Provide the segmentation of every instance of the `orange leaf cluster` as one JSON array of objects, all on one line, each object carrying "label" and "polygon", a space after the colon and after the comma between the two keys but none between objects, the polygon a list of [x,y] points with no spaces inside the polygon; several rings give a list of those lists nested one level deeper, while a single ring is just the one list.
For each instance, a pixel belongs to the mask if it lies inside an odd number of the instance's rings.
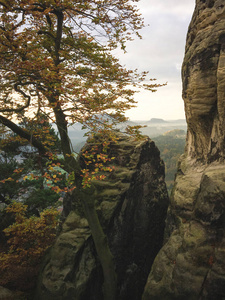
[{"label": "orange leaf cluster", "polygon": [[58,221],[59,212],[53,208],[44,210],[40,215],[40,217],[26,217],[27,206],[17,202],[15,202],[6,208],[7,212],[13,214],[15,217],[15,223],[14,223],[3,231],[8,238],[8,251],[0,254],[0,285],[15,288],[21,290],[28,290],[34,287],[36,276],[37,276],[41,260],[46,251],[52,244],[55,238]]}]

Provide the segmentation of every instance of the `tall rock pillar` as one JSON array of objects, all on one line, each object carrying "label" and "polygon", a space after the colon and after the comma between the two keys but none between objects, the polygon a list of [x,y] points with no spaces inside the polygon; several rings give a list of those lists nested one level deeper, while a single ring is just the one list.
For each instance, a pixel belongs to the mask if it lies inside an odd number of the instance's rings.
[{"label": "tall rock pillar", "polygon": [[201,299],[216,300],[225,299],[225,160],[225,29],[225,0],[196,0],[196,7],[188,30],[184,61],[182,69],[183,91],[183,97],[188,128],[185,152],[180,161],[167,218],[166,233],[163,246],[155,260],[144,291],[143,300]]},{"label": "tall rock pillar", "polygon": [[[162,246],[166,215],[169,201],[164,178],[164,164],[160,158],[160,153],[153,141],[147,138],[139,140],[118,133],[117,143],[110,144],[109,157],[114,157],[110,164],[113,170],[104,181],[95,181],[96,209],[102,226],[108,237],[110,248],[114,257],[117,275],[118,289],[117,300],[140,300],[150,269],[155,257]],[[51,250],[46,256],[43,265],[34,298],[38,300],[103,300],[102,288],[103,280],[102,270],[95,249],[87,221],[84,217],[76,199],[69,199],[65,211],[66,219],[62,226],[62,230]],[[87,143],[84,151],[89,150],[91,146]]]}]

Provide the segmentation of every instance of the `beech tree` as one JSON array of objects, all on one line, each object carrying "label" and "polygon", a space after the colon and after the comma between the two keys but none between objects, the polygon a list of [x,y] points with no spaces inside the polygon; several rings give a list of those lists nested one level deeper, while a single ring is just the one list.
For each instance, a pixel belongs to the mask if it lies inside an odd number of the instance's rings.
[{"label": "beech tree", "polygon": [[17,126],[17,120],[21,115],[32,114],[34,118],[41,112],[45,114],[47,118],[56,123],[60,137],[62,150],[65,160],[65,167],[68,172],[73,172],[75,189],[73,195],[83,206],[85,215],[88,221],[98,255],[103,269],[104,281],[103,293],[105,299],[116,299],[116,275],[112,256],[94,206],[94,200],[93,185],[87,185],[84,189],[82,173],[79,165],[72,155],[71,143],[68,134],[68,126],[78,121],[93,132],[101,131],[104,141],[117,124],[126,120],[124,112],[135,105],[133,95],[141,86],[153,92],[158,85],[151,82],[143,83],[146,78],[147,72],[139,74],[120,65],[119,61],[110,52],[120,46],[125,52],[125,42],[132,39],[132,33],[140,36],[138,32],[144,26],[142,18],[134,4],[137,0],[0,0],[0,122],[27,140],[39,150],[40,155],[46,155],[46,147],[35,135]]}]

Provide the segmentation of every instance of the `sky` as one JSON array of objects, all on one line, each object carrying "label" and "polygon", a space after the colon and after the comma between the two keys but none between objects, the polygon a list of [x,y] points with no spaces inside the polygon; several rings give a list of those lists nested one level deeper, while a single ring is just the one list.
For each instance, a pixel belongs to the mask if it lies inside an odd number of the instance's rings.
[{"label": "sky", "polygon": [[138,106],[125,114],[132,120],[149,120],[152,118],[161,118],[167,120],[184,119],[185,117],[182,95],[181,67],[184,55],[186,38],[188,28],[195,6],[195,0],[140,0],[137,5],[140,9],[145,21],[146,27],[140,31],[143,38],[141,40],[135,37],[135,40],[127,43],[127,53],[124,54],[118,50],[115,54],[120,60],[121,64],[133,69],[137,68],[141,71],[149,71],[149,78],[156,78],[158,83],[167,83],[167,86],[159,88],[157,92],[153,93],[145,91],[137,94],[134,99],[138,101]]}]

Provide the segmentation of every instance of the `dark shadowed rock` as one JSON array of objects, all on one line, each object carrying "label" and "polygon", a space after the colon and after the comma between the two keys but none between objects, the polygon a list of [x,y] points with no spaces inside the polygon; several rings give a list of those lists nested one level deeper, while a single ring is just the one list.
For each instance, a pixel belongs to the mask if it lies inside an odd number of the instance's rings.
[{"label": "dark shadowed rock", "polygon": [[188,31],[186,49],[182,72],[183,76],[183,92],[188,128],[186,147],[186,151],[180,161],[167,218],[164,245],[155,260],[144,291],[143,300],[171,299],[193,300],[197,299],[218,300],[225,299],[225,168],[224,156],[225,152],[225,40],[225,2],[220,0],[209,1],[197,0],[192,20]]},{"label": "dark shadowed rock", "polygon": [[2,286],[0,286],[0,300],[21,300],[25,298],[23,297],[25,297],[23,293],[19,291],[12,291]]},{"label": "dark shadowed rock", "polygon": [[[165,220],[168,203],[168,197],[164,180],[164,165],[159,156],[159,151],[153,142],[147,138],[141,141],[136,141],[120,134],[118,144],[111,145],[110,154],[114,158],[115,169],[105,181],[96,182],[97,204],[97,210],[102,224],[108,236],[111,250],[114,255],[118,277],[118,300],[140,300],[153,261],[162,245]],[[67,202],[67,217],[56,242],[46,259],[41,274],[35,299],[46,300],[57,300],[61,299],[102,300],[102,284],[103,280],[101,269],[95,250],[86,219],[81,216],[75,208],[76,204]]]}]

